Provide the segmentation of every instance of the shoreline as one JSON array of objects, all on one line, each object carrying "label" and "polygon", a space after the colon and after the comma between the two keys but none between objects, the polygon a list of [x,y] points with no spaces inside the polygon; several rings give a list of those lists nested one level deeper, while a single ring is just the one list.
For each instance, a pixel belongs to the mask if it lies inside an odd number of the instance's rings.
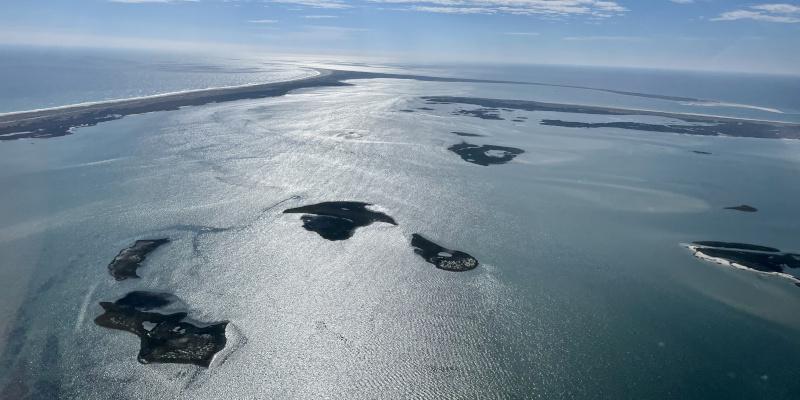
[{"label": "shoreline", "polygon": [[347,86],[351,85],[342,81],[353,79],[373,79],[377,78],[396,79],[411,79],[425,81],[491,83],[513,83],[518,84],[523,82],[448,78],[338,70],[314,68],[318,75],[286,81],[207,89],[192,90],[125,99],[84,103],[33,110],[4,113],[0,115],[0,141],[28,138],[49,138],[70,135],[74,128],[92,126],[132,115],[160,111],[172,111],[184,107],[239,100],[264,98],[281,96],[298,89],[321,87]]},{"label": "shoreline", "polygon": [[[455,78],[354,71],[314,68],[316,75],[285,81],[182,91],[125,99],[90,102],[32,110],[0,113],[0,142],[28,138],[49,138],[70,135],[75,128],[91,126],[133,115],[161,111],[173,111],[184,107],[231,101],[283,96],[293,90],[320,87],[350,86],[345,80],[358,79],[406,79],[422,81],[538,85],[530,82]],[[439,96],[429,96],[422,99],[446,99],[450,101],[485,106],[485,102],[502,102],[507,106],[514,103],[522,104],[526,103],[544,105],[562,109],[566,112],[577,110],[595,110],[610,114],[653,115],[683,119],[691,118],[705,122],[720,122],[746,124],[756,124],[773,127],[780,131],[788,131],[786,135],[780,134],[770,138],[787,139],[800,139],[800,124],[788,122],[737,118],[701,114],[679,113],[569,104],[546,103],[518,100],[503,100]]]},{"label": "shoreline", "polygon": [[[740,118],[691,113],[685,113],[639,109],[542,102],[526,100],[447,96],[425,96],[421,98],[431,104],[463,104],[478,107],[477,111],[495,112],[500,109],[511,109],[534,112],[538,111],[606,116],[655,116],[684,121],[687,125],[671,124],[656,124],[628,121],[589,123],[578,121],[568,121],[541,119],[539,125],[555,126],[571,128],[619,128],[632,130],[721,137],[737,137],[767,139],[781,139],[800,140],[800,124],[790,122]],[[485,119],[502,119],[495,115],[490,118],[485,115],[473,115]]]},{"label": "shoreline", "polygon": [[5,117],[28,113],[32,113],[61,110],[79,107],[99,105],[111,105],[128,101],[153,99],[161,97],[185,95],[197,92],[209,92],[230,89],[245,89],[251,87],[261,86],[279,83],[292,82],[307,79],[318,78],[323,71],[318,69],[313,69],[314,75],[301,77],[283,81],[260,83],[250,83],[241,85],[223,86],[182,90],[123,98],[100,100],[85,101],[76,103],[47,107],[37,108],[25,110],[21,110],[0,112],[0,119]]}]

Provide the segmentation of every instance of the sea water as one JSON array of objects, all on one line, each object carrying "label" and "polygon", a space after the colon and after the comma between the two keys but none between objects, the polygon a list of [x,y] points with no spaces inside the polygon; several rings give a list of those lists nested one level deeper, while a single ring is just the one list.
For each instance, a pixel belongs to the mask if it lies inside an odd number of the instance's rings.
[{"label": "sea water", "polygon": [[77,49],[37,48],[0,45],[0,112],[21,111],[89,102],[122,99],[183,91],[290,80],[313,75],[313,71],[291,65],[238,57],[201,56],[178,53],[136,51]]},{"label": "sea water", "polygon": [[[613,129],[577,129],[539,125],[539,119],[587,116],[543,112],[503,111],[503,121],[451,114],[460,104],[429,105],[421,96],[462,96],[545,100],[556,89],[517,85],[374,79],[351,81],[352,86],[301,90],[281,97],[237,101],[133,116],[77,130],[65,137],[0,142],[0,300],[4,330],[0,362],[0,392],[46,398],[512,398],[591,399],[598,398],[793,399],[800,390],[799,288],[787,280],[698,261],[682,244],[701,239],[753,243],[799,252],[800,145],[798,141],[695,136]],[[176,364],[137,363],[138,337],[94,325],[101,301],[113,301],[134,289],[170,292],[183,299],[198,322],[229,321],[227,345],[208,369]],[[302,228],[299,214],[282,214],[288,208],[334,200],[365,201],[397,220],[398,226],[378,222],[360,229],[347,241],[328,241]],[[414,253],[409,243],[414,232],[478,258],[481,266],[459,274],[437,269]],[[136,279],[116,282],[105,268],[112,258],[136,239],[168,237],[173,241],[148,256]],[[526,151],[508,164],[481,166],[465,162],[447,148],[460,142],[515,147]],[[650,109],[656,100],[607,94],[619,102]],[[744,214],[722,208],[745,203],[759,207],[759,213]],[[476,133],[482,137],[458,137],[452,131]],[[790,103],[765,104],[790,110]]]}]

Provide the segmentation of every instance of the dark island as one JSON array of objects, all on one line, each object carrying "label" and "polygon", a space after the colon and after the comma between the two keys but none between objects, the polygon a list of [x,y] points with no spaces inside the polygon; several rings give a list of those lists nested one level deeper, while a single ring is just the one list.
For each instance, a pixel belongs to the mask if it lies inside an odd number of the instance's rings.
[{"label": "dark island", "polygon": [[697,241],[692,243],[694,245],[706,247],[714,247],[721,248],[736,249],[752,251],[765,252],[779,253],[781,251],[777,248],[765,246],[749,244],[732,242],[710,241]]},{"label": "dark island", "polygon": [[698,241],[686,246],[692,251],[694,256],[704,260],[731,267],[784,277],[792,281],[800,287],[800,254],[786,253],[776,248],[751,244],[708,241]]},{"label": "dark island", "polygon": [[464,252],[447,249],[425,238],[419,234],[413,234],[411,244],[414,248],[414,252],[419,255],[428,262],[440,269],[448,271],[461,272],[475,269],[479,264],[475,258]]},{"label": "dark island", "polygon": [[171,241],[166,238],[156,239],[138,240],[131,246],[120,251],[108,266],[109,273],[118,281],[130,278],[140,278],[137,274],[137,270],[145,259],[147,255],[159,247]]},{"label": "dark island", "polygon": [[497,108],[477,108],[475,109],[461,109],[457,110],[452,113],[454,115],[462,115],[475,117],[487,120],[505,120],[499,114]]},{"label": "dark island", "polygon": [[226,343],[225,330],[227,322],[216,323],[201,327],[183,320],[189,315],[185,312],[159,313],[151,310],[163,308],[179,301],[172,294],[139,291],[135,291],[114,302],[101,302],[100,306],[104,309],[104,313],[95,319],[95,324],[106,328],[125,331],[137,335],[140,339],[140,350],[137,358],[140,363],[171,363],[192,364],[204,367],[209,366],[215,354],[224,348]]},{"label": "dark island", "polygon": [[747,205],[742,205],[736,206],[726,207],[723,209],[729,210],[733,210],[737,211],[753,213],[758,211],[758,209],[754,207]]},{"label": "dark island", "polygon": [[375,222],[382,222],[397,225],[393,218],[383,213],[367,209],[370,203],[346,201],[335,201],[304,206],[285,210],[284,213],[302,213],[303,228],[317,233],[324,238],[332,241],[345,240],[351,238],[357,228],[367,226]]},{"label": "dark island", "polygon": [[451,132],[451,133],[459,136],[466,137],[484,137],[484,135],[477,134],[464,132],[454,131]]},{"label": "dark island", "polygon": [[447,149],[459,155],[464,160],[471,163],[484,166],[488,166],[492,164],[504,164],[512,160],[518,155],[524,153],[524,150],[511,147],[488,145],[476,145],[464,142],[454,145]]}]

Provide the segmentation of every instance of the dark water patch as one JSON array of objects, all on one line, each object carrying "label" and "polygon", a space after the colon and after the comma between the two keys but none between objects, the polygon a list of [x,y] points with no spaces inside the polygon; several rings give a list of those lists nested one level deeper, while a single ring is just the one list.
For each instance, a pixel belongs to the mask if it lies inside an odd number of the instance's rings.
[{"label": "dark water patch", "polygon": [[450,271],[458,272],[471,270],[477,267],[479,264],[477,260],[469,254],[463,252],[445,248],[425,238],[419,234],[412,234],[411,246],[414,247],[414,252],[419,255],[428,262],[440,269]]},{"label": "dark water patch", "polygon": [[137,270],[145,259],[147,255],[159,247],[170,242],[168,238],[157,239],[137,240],[133,245],[120,251],[108,266],[109,273],[118,281],[130,278],[140,278],[137,274]]},{"label": "dark water patch", "polygon": [[[0,391],[0,399],[30,399],[30,390],[27,384],[28,380],[22,368],[18,367],[16,371],[6,383]],[[10,373],[10,371],[5,371],[6,375]]]},{"label": "dark water patch", "polygon": [[[0,370],[10,371],[15,364],[18,365],[25,361],[22,356],[24,354],[23,351],[28,345],[31,337],[30,331],[31,321],[22,310],[18,310],[13,321],[6,321],[9,328],[6,332],[5,343],[0,354]],[[34,301],[35,298],[31,299],[30,296],[25,300]]]},{"label": "dark water patch", "polygon": [[408,113],[413,113],[416,111],[409,109],[402,109],[398,111]]},{"label": "dark water patch", "polygon": [[393,218],[383,213],[367,209],[370,203],[346,201],[336,201],[314,204],[285,210],[284,213],[302,213],[303,228],[317,233],[325,239],[334,241],[350,239],[357,228],[366,226],[376,222],[382,222],[397,225]]},{"label": "dark water patch", "polygon": [[228,322],[221,322],[201,326],[185,321],[188,316],[187,312],[158,313],[149,310],[159,309],[172,304],[178,300],[175,296],[169,294],[148,292],[133,292],[114,302],[100,302],[104,312],[94,320],[97,325],[105,328],[119,330],[134,334],[140,338],[140,350],[137,358],[140,363],[169,363],[192,364],[204,367],[209,366],[215,354],[224,348],[226,343],[225,330]]},{"label": "dark water patch", "polygon": [[459,115],[470,116],[479,118],[487,120],[504,120],[498,113],[496,109],[485,108],[469,109],[461,109],[457,110],[452,113],[454,115]]},{"label": "dark water patch", "polygon": [[47,338],[44,346],[42,350],[39,368],[41,372],[37,378],[32,398],[41,399],[57,399],[61,398],[60,370],[59,363],[61,356],[61,352],[57,335],[50,334]]},{"label": "dark water patch", "polygon": [[524,122],[527,120],[523,119],[516,118],[511,120],[513,121],[511,122]]},{"label": "dark water patch", "polygon": [[417,109],[417,110],[430,111],[434,111],[435,109],[428,107],[420,107],[418,108]]},{"label": "dark water patch", "polygon": [[695,242],[688,246],[695,257],[715,263],[740,269],[781,276],[791,280],[797,285],[800,281],[800,254],[785,253],[775,248],[763,246],[738,243],[716,242]]},{"label": "dark water patch", "polygon": [[471,163],[484,166],[488,166],[492,164],[504,164],[512,160],[517,156],[525,152],[524,150],[511,147],[488,145],[476,145],[464,142],[452,146],[447,149],[456,153],[464,160]]},{"label": "dark water patch", "polygon": [[485,135],[470,133],[456,131],[452,131],[451,133],[459,136],[466,137],[484,137]]},{"label": "dark water patch", "polygon": [[754,120],[653,111],[639,110],[540,102],[532,101],[442,96],[430,96],[422,98],[431,104],[466,104],[486,108],[506,108],[527,111],[540,111],[597,115],[636,115],[665,117],[679,120],[692,124],[705,124],[703,125],[651,124],[635,122],[590,123],[549,119],[540,122],[544,125],[578,128],[614,128],[708,136],[724,136],[781,139],[800,139],[800,124],[783,122]]},{"label": "dark water patch", "polygon": [[710,155],[713,153],[705,151],[693,150],[692,152],[696,154],[705,155]]},{"label": "dark water patch", "polygon": [[736,206],[726,207],[723,209],[729,210],[733,210],[737,211],[753,213],[758,211],[758,209],[749,205],[747,205],[743,204],[743,205]]}]

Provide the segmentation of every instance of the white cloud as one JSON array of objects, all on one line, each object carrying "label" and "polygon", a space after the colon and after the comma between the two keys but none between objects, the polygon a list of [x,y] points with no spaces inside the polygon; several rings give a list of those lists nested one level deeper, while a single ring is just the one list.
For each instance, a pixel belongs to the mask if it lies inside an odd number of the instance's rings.
[{"label": "white cloud", "polygon": [[464,14],[493,14],[497,13],[521,15],[541,15],[555,17],[574,16],[572,15],[603,18],[624,14],[628,10],[615,1],[591,0],[368,0],[372,2],[398,4],[411,4],[410,10],[428,12]]},{"label": "white cloud", "polygon": [[770,3],[751,6],[746,9],[742,9],[725,12],[715,18],[711,19],[713,21],[723,21],[752,20],[765,22],[782,23],[800,23],[800,6],[783,3]]},{"label": "white cloud", "polygon": [[308,19],[327,19],[338,18],[338,16],[334,15],[306,15],[302,17]]},{"label": "white cloud", "polygon": [[694,0],[670,0],[671,2],[679,4],[689,4],[694,3]]},{"label": "white cloud", "polygon": [[497,11],[487,8],[471,7],[447,7],[425,6],[413,6],[409,8],[415,11],[430,12],[435,13],[458,14],[493,14]]},{"label": "white cloud", "polygon": [[569,37],[564,37],[563,40],[572,41],[609,41],[630,42],[634,42],[646,40],[644,38],[635,36],[571,36]]},{"label": "white cloud", "polygon": [[764,4],[760,5],[752,6],[751,8],[758,10],[774,13],[782,13],[787,14],[796,13],[800,13],[800,6],[797,6],[789,4]]},{"label": "white cloud", "polygon": [[110,2],[117,3],[135,4],[154,3],[169,3],[190,2],[196,2],[200,0],[109,0]]},{"label": "white cloud", "polygon": [[305,28],[312,31],[316,31],[337,32],[342,33],[363,32],[370,31],[370,29],[364,28],[348,27],[336,26],[314,25],[306,25]]},{"label": "white cloud", "polygon": [[270,0],[271,2],[276,3],[290,4],[299,5],[316,8],[329,9],[344,9],[352,7],[341,0]]}]

